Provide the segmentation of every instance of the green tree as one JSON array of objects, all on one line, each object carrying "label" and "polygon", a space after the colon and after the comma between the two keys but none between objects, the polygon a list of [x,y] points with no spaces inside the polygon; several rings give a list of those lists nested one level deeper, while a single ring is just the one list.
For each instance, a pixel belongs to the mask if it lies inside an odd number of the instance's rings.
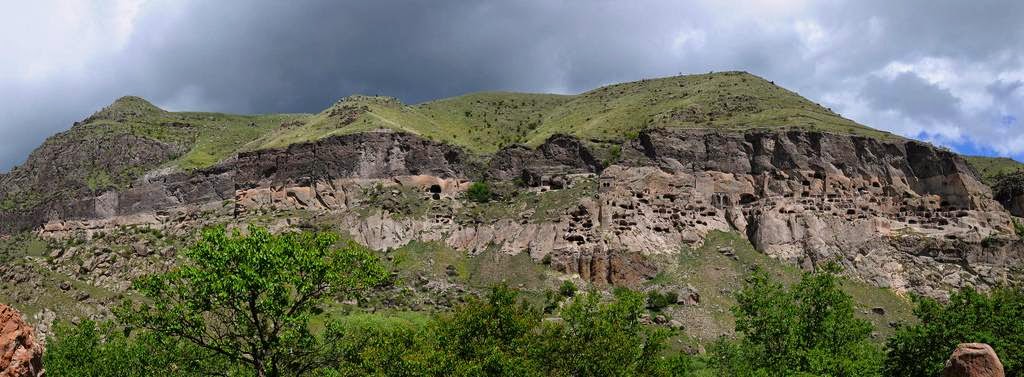
[{"label": "green tree", "polygon": [[888,376],[934,376],[939,374],[945,361],[959,343],[978,342],[990,344],[1003,362],[1007,376],[1021,375],[1024,370],[1024,293],[1021,289],[999,288],[988,294],[980,293],[972,289],[964,289],[952,295],[948,303],[944,305],[931,298],[915,298],[916,304],[914,312],[920,322],[914,325],[901,327],[886,343],[887,355],[884,372]]},{"label": "green tree", "polygon": [[485,203],[490,201],[492,197],[492,193],[489,185],[485,182],[473,182],[467,190],[466,194],[469,199],[476,202],[481,203]]},{"label": "green tree", "polygon": [[320,312],[326,297],[343,296],[383,283],[388,273],[368,250],[354,243],[346,243],[336,248],[337,236],[327,233],[290,233],[275,235],[262,228],[250,226],[245,237],[236,231],[229,235],[223,227],[204,231],[200,240],[185,253],[187,261],[171,272],[138,279],[133,287],[145,297],[138,305],[126,302],[118,314],[127,325],[150,330],[156,334],[186,341],[234,362],[248,366],[259,376],[279,376],[285,373],[300,374],[317,366],[319,343],[309,330],[310,316]]},{"label": "green tree", "polygon": [[735,375],[781,376],[803,374],[837,376],[880,376],[883,353],[868,339],[872,328],[869,322],[854,317],[852,298],[840,290],[838,267],[832,264],[819,273],[805,273],[800,282],[788,289],[773,281],[767,273],[759,269],[753,272],[742,290],[736,293],[737,304],[732,310],[736,318],[736,331],[742,336],[733,344],[716,344],[712,361]]},{"label": "green tree", "polygon": [[526,302],[519,300],[517,292],[502,284],[493,288],[485,299],[473,299],[450,314],[438,317],[427,331],[427,343],[424,355],[420,356],[422,368],[428,375],[441,376],[541,376],[540,367],[531,352],[536,350],[536,330],[541,322],[541,312]]},{"label": "green tree", "polygon": [[639,322],[644,310],[644,298],[641,294],[625,290],[617,290],[615,302],[600,303],[600,294],[593,292],[577,296],[561,313],[564,323],[549,323],[543,330],[541,351],[537,355],[545,369],[544,375],[555,376],[664,376],[679,372],[679,361],[663,359],[660,355],[664,348],[668,333],[665,329],[649,329]]}]

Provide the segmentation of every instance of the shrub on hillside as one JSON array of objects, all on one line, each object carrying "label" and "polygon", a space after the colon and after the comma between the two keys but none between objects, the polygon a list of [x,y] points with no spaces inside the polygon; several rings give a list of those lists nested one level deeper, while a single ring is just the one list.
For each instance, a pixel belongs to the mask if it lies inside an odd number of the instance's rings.
[{"label": "shrub on hillside", "polygon": [[227,373],[234,368],[222,358],[211,352],[177,340],[148,332],[136,332],[129,337],[111,322],[97,323],[86,319],[77,325],[62,322],[56,326],[54,335],[47,345],[44,359],[47,375],[53,377],[66,377],[88,376],[92,377],[153,376],[157,375],[170,377],[203,376],[201,371],[217,369]]},{"label": "shrub on hillside", "polygon": [[671,305],[675,304],[678,300],[678,294],[675,292],[662,292],[655,290],[647,292],[646,300],[647,308],[655,311],[659,311]]},{"label": "shrub on hillside", "polygon": [[561,285],[559,289],[560,294],[565,297],[571,297],[575,296],[577,289],[576,285],[572,281],[566,280]]},{"label": "shrub on hillside", "polygon": [[469,187],[466,192],[467,198],[475,202],[481,203],[485,203],[490,201],[492,197],[492,193],[489,186],[486,182],[474,182]]}]

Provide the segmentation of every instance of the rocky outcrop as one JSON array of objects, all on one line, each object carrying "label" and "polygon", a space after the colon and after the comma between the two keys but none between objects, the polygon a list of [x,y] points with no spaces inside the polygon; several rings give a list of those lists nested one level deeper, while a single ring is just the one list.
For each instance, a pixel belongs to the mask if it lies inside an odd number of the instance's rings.
[{"label": "rocky outcrop", "polygon": [[[600,284],[634,284],[657,273],[646,260],[651,256],[676,254],[681,245],[698,246],[710,231],[734,231],[746,236],[761,252],[809,270],[829,262],[839,262],[850,275],[878,286],[940,297],[950,290],[966,286],[984,287],[1020,280],[1011,267],[1020,262],[1021,240],[1010,236],[1010,216],[958,155],[915,141],[900,139],[882,140],[856,136],[800,131],[727,131],[656,128],[621,146],[621,161],[608,167],[597,162],[583,141],[557,134],[537,149],[510,146],[482,165],[458,148],[402,133],[379,132],[333,137],[284,149],[245,153],[218,166],[198,172],[152,175],[125,189],[65,205],[64,212],[39,221],[43,234],[51,236],[136,224],[175,229],[220,216],[244,222],[247,216],[276,211],[305,211],[332,216],[332,222],[355,239],[376,249],[394,248],[415,240],[439,241],[472,254],[494,246],[508,254],[527,253],[536,261],[549,260],[552,268]],[[472,179],[479,177],[516,184],[516,190],[540,196],[561,192],[556,208],[540,208],[525,202],[498,209],[498,217],[482,217],[475,204],[458,199]]]},{"label": "rocky outcrop", "polygon": [[97,193],[110,188],[127,186],[132,176],[138,172],[152,169],[186,152],[180,146],[130,134],[95,129],[102,126],[91,125],[73,129],[50,138],[30,155],[25,163],[6,174],[0,174],[0,209],[0,228],[0,233],[11,233],[35,228],[48,218],[72,218],[95,217],[102,214],[94,210],[94,206],[103,204],[97,201]]},{"label": "rocky outcrop", "polygon": [[942,377],[1001,377],[1005,376],[1003,366],[992,347],[983,343],[966,343],[958,345],[950,357],[945,363],[945,367],[942,373]]},{"label": "rocky outcrop", "polygon": [[42,364],[43,346],[36,341],[32,327],[24,322],[19,312],[8,306],[0,304],[0,377],[40,377],[46,375]]},{"label": "rocky outcrop", "polygon": [[519,180],[524,184],[529,186],[552,185],[556,188],[561,188],[561,181],[557,180],[553,181],[549,179],[564,176],[568,174],[595,173],[599,172],[602,168],[601,164],[581,141],[573,137],[564,135],[554,135],[537,149],[531,149],[525,146],[515,146],[501,150],[491,159],[487,173],[489,179],[504,180]]}]

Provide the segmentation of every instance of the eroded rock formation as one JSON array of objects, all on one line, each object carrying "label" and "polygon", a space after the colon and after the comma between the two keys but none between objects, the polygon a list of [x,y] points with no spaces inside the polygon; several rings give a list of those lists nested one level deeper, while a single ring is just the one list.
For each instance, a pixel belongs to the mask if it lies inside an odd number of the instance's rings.
[{"label": "eroded rock formation", "polygon": [[[511,254],[526,252],[536,261],[547,260],[553,268],[601,284],[633,284],[655,275],[657,269],[646,260],[651,256],[677,253],[681,245],[699,245],[710,230],[736,231],[746,236],[762,253],[810,269],[835,260],[845,267],[848,274],[879,286],[936,296],[964,286],[986,287],[1020,278],[1011,267],[1019,263],[1021,242],[1010,234],[1010,215],[993,199],[990,191],[958,155],[923,143],[901,139],[881,140],[864,137],[800,131],[727,132],[710,130],[655,129],[621,145],[621,159],[605,167],[582,141],[558,134],[536,149],[509,146],[484,163],[458,148],[401,133],[375,132],[329,138],[284,149],[246,153],[215,167],[193,173],[152,174],[126,189],[80,200],[21,223],[35,224],[44,236],[59,237],[136,223],[168,229],[194,227],[217,218],[238,218],[276,211],[304,211],[326,216],[355,239],[376,249],[396,248],[413,240],[436,240],[473,254],[492,246]],[[499,216],[486,217],[474,210],[478,205],[457,199],[471,181],[485,178],[518,184],[517,190],[543,195],[569,191],[555,210],[522,203],[510,203]],[[399,205],[380,205],[381,196],[391,196]],[[292,219],[283,219],[281,227],[294,226]],[[403,209],[403,199],[417,210]]]}]

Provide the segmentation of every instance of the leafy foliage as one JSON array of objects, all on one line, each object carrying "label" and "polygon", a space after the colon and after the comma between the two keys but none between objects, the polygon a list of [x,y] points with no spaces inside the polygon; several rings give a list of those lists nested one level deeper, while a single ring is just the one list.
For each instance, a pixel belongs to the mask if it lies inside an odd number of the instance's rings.
[{"label": "leafy foliage", "polygon": [[842,376],[879,376],[882,364],[882,353],[869,339],[871,327],[867,321],[854,318],[852,299],[840,289],[836,273],[839,269],[833,265],[821,272],[805,274],[799,283],[788,289],[770,279],[769,275],[759,269],[752,273],[743,289],[736,294],[737,304],[733,309],[736,320],[736,331],[743,336],[733,343],[722,341],[712,347],[713,362],[727,375],[746,376],[775,376],[799,374]]},{"label": "leafy foliage", "polygon": [[562,312],[562,321],[544,321],[536,308],[520,299],[517,292],[504,286],[495,286],[486,297],[473,299],[449,314],[439,316],[426,328],[417,334],[403,329],[375,330],[364,333],[346,329],[334,344],[345,350],[338,368],[320,371],[324,375],[456,376],[656,376],[681,375],[690,365],[681,358],[664,358],[659,354],[663,351],[667,333],[663,330],[651,330],[641,324],[638,319],[643,311],[643,295],[624,291],[612,303],[602,303],[598,293],[579,294]]},{"label": "leafy foliage", "polygon": [[542,364],[546,370],[544,375],[557,376],[655,376],[670,375],[673,361],[662,358],[660,354],[664,349],[668,330],[647,328],[640,323],[640,317],[644,310],[644,296],[634,292],[620,290],[614,302],[603,304],[599,302],[599,294],[594,292],[577,296],[561,313],[565,325],[547,325],[542,332]]},{"label": "leafy foliage", "polygon": [[1024,172],[1021,172],[1017,172],[1002,174],[997,174],[991,179],[994,183],[992,187],[993,189],[993,197],[1000,202],[1007,202],[1019,195],[1024,194]]},{"label": "leafy foliage", "polygon": [[222,371],[231,370],[231,365],[219,364],[208,352],[190,344],[152,333],[144,332],[129,338],[119,331],[110,323],[98,324],[92,321],[86,320],[77,325],[62,323],[55,328],[55,339],[48,344],[44,359],[47,375],[55,377],[70,376],[80,377],[149,376],[158,375],[169,376],[201,376],[200,370],[218,369]]},{"label": "leafy foliage", "polygon": [[200,241],[186,252],[188,263],[168,273],[139,279],[133,287],[148,299],[137,305],[126,303],[120,310],[121,318],[130,325],[192,343],[229,360],[246,364],[260,376],[278,376],[284,371],[301,372],[314,366],[318,345],[308,326],[312,315],[320,312],[325,299],[333,295],[346,295],[382,283],[387,275],[385,270],[367,249],[350,242],[336,249],[337,236],[325,233],[294,233],[274,235],[262,228],[250,227],[246,237],[236,231],[229,236],[222,227],[205,231]]},{"label": "leafy foliage", "polygon": [[1023,223],[1015,218],[1011,219],[1014,232],[1019,238],[1024,239],[1024,223]]},{"label": "leafy foliage", "polygon": [[972,342],[982,342],[991,345],[1003,363],[1007,375],[1019,375],[1024,369],[1024,293],[1019,289],[1001,288],[993,290],[990,294],[983,294],[970,289],[965,289],[953,295],[947,304],[942,304],[932,299],[918,297],[915,313],[920,320],[919,324],[903,327],[886,343],[887,355],[885,370],[886,376],[935,376],[942,370],[944,362],[959,343]]}]

